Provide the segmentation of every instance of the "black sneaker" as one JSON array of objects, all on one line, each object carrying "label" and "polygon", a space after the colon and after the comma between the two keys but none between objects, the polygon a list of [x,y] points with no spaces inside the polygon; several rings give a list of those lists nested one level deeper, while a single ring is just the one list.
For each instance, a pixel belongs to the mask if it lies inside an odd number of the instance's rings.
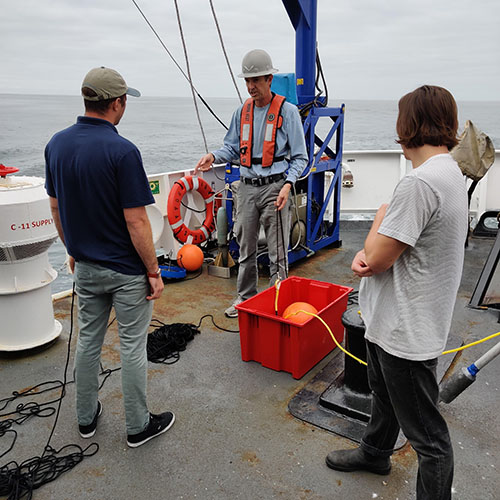
[{"label": "black sneaker", "polygon": [[149,423],[145,429],[145,430],[139,433],[127,436],[127,442],[128,446],[133,448],[141,446],[141,445],[165,432],[171,428],[175,421],[175,415],[171,412],[164,412],[164,413],[157,415],[150,413],[150,418]]},{"label": "black sneaker", "polygon": [[102,412],[102,404],[98,399],[98,405],[96,413],[92,422],[88,425],[79,425],[79,432],[82,438],[90,438],[94,436],[96,431],[98,419]]}]

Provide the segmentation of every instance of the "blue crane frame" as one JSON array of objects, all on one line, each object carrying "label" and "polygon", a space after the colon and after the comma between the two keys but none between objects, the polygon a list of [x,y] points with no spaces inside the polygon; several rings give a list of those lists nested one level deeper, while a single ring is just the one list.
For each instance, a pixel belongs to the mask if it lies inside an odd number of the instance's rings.
[{"label": "blue crane frame", "polygon": [[[282,0],[296,33],[295,60],[297,98],[299,110],[307,105],[310,109],[306,112],[302,112],[303,126],[309,160],[305,170],[296,185],[307,192],[306,229],[305,242],[294,249],[289,249],[288,256],[289,264],[301,259],[326,246],[341,246],[339,233],[341,188],[342,182],[342,161],[345,106],[326,107],[326,97],[315,95],[316,79],[316,56],[317,0]],[[321,139],[316,132],[316,127],[320,118],[330,118],[333,123],[325,138]],[[226,184],[239,179],[239,168],[229,164],[226,169]],[[232,227],[232,200],[227,201],[228,223]],[[324,221],[325,213],[332,199],[332,221]],[[235,255],[238,251],[238,245],[233,241],[229,248]],[[324,181],[326,172],[332,173],[328,184]],[[334,138],[334,148],[330,147]]]}]

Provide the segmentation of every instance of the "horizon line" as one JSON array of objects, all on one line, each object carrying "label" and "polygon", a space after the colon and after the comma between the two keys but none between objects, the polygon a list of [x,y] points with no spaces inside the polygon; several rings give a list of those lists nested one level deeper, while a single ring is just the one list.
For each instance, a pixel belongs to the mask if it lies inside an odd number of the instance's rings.
[{"label": "horizon line", "polygon": [[[24,92],[0,92],[0,96],[23,96],[46,97],[65,97],[82,98],[82,95],[68,94],[40,94]],[[336,100],[341,101],[384,101],[397,102],[401,97],[395,98],[356,98],[348,97],[346,98],[340,98]],[[141,97],[148,98],[174,98],[179,99],[179,98],[192,100],[192,96],[166,95],[141,95]],[[485,99],[456,99],[457,102],[473,102],[496,103],[500,103],[500,99],[495,100]],[[216,96],[204,96],[205,99],[219,99],[238,100],[238,97]]]}]

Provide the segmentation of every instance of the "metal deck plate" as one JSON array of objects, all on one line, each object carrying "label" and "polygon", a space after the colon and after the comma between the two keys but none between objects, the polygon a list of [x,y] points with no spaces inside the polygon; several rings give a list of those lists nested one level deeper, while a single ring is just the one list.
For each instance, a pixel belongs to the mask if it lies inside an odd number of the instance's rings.
[{"label": "metal deck plate", "polygon": [[[359,443],[367,425],[367,416],[366,411],[345,411],[354,415],[358,413],[359,419],[335,411],[331,408],[336,406],[339,400],[347,401],[350,395],[343,394],[343,371],[344,367],[343,354],[339,349],[330,362],[301,390],[289,402],[288,409],[293,416],[301,420]],[[402,448],[407,441],[401,431],[394,449]],[[335,404],[331,403],[337,400]]]}]

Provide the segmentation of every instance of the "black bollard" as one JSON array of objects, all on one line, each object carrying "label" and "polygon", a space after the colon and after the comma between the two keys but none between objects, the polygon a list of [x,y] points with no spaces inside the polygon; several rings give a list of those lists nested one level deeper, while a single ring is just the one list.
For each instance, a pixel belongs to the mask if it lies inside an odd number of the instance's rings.
[{"label": "black bollard", "polygon": [[[358,306],[345,311],[342,317],[342,323],[345,328],[345,349],[358,358],[366,362],[367,358],[366,353],[366,345],[364,337],[365,331],[365,325],[358,311]],[[370,389],[368,384],[367,367],[346,354],[344,360],[345,365],[344,380],[344,384],[354,391],[366,394],[370,394]]]},{"label": "black bollard", "polygon": [[[367,370],[366,366],[347,355],[344,355],[344,371],[326,391],[320,396],[320,404],[326,408],[350,417],[367,422],[371,412],[371,393],[368,383]],[[358,358],[366,362],[366,346],[364,338],[365,330],[364,322],[358,312],[360,306],[356,306],[346,310],[342,316],[342,323],[345,328],[345,349]]]}]

